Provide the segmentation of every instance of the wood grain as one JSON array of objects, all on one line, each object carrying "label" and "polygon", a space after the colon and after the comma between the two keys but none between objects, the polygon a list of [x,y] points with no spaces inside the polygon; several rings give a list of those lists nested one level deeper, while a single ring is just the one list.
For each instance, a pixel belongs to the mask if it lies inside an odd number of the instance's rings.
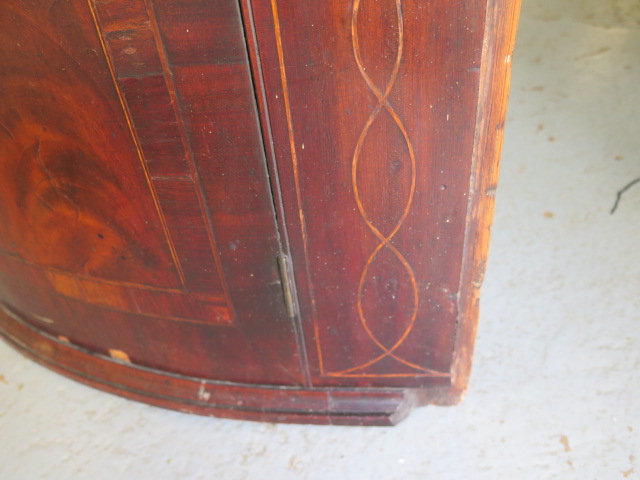
[{"label": "wood grain", "polygon": [[94,353],[70,344],[65,340],[47,335],[12,317],[13,313],[0,310],[0,336],[29,357],[66,376],[100,389],[157,406],[189,413],[226,418],[288,423],[389,426],[397,423],[407,416],[416,403],[416,393],[409,390],[384,389],[355,391],[347,388],[326,390],[219,382],[185,376],[168,374],[164,371],[139,367],[119,358],[119,353],[114,352],[115,358]]},{"label": "wood grain", "polygon": [[0,8],[0,87],[4,100],[0,108],[0,170],[3,176],[0,192],[0,300],[41,328],[95,352],[122,351],[136,364],[182,374],[232,381],[298,385],[304,381],[293,324],[286,313],[277,260],[280,250],[239,7],[233,0],[212,3],[202,0],[164,2],[105,0],[99,1],[4,2]]},{"label": "wood grain", "polygon": [[486,8],[484,2],[338,1],[309,4],[303,8],[282,0],[254,0],[258,38],[279,173],[299,292],[314,385],[395,386],[427,386],[449,381],[457,335],[459,291],[475,137],[475,121],[478,107]]},{"label": "wood grain", "polygon": [[[0,334],[23,353],[66,375],[105,390],[157,405],[200,414],[255,420],[332,424],[387,425],[396,423],[418,404],[455,404],[468,386],[477,323],[479,290],[485,267],[519,1],[513,0],[329,0],[318,2],[282,0],[59,0],[51,2],[7,0],[0,7],[0,275]],[[283,287],[281,272],[292,270],[291,284]]]}]

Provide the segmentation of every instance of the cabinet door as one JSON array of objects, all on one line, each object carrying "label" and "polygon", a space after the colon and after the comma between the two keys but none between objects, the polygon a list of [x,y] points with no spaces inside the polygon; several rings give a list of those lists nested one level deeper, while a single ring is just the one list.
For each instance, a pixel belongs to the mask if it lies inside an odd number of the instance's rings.
[{"label": "cabinet door", "polygon": [[277,261],[280,249],[238,0],[103,0],[35,2],[4,0],[0,9],[0,177],[0,295],[4,308],[64,340],[135,364],[197,377],[240,382],[296,384],[303,382],[294,325],[286,313]]},{"label": "cabinet door", "polygon": [[[468,347],[475,331],[473,315],[463,303],[475,299],[469,290],[477,287],[481,278],[469,278],[472,263],[476,264],[474,238],[478,238],[478,256],[484,256],[484,243],[472,232],[476,205],[487,205],[471,188],[476,177],[490,183],[495,171],[494,156],[488,153],[483,165],[478,162],[477,138],[499,138],[498,132],[485,133],[481,120],[494,112],[481,85],[481,75],[489,79],[491,60],[481,62],[485,31],[503,31],[487,19],[497,2],[436,0],[333,0],[310,2],[287,0],[252,0],[264,79],[287,222],[314,385],[426,387],[450,384],[461,336]],[[487,109],[479,114],[478,104]]]}]

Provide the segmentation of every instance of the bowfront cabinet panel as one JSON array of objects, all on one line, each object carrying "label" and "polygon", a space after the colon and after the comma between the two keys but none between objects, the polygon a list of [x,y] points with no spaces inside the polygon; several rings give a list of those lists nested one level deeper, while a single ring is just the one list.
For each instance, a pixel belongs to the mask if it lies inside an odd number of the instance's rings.
[{"label": "bowfront cabinet panel", "polygon": [[234,1],[160,2],[131,1],[59,1],[54,3],[6,1],[0,9],[0,88],[2,92],[0,143],[2,180],[0,218],[1,298],[6,309],[26,318],[34,326],[84,348],[107,355],[110,350],[123,352],[133,364],[202,378],[275,384],[302,384],[303,378],[292,320],[286,316],[277,262],[279,243],[239,7]]},{"label": "bowfront cabinet panel", "polygon": [[418,404],[455,404],[467,386],[477,319],[477,300],[485,263],[518,8],[517,0],[325,0],[60,0],[52,2],[6,0],[0,7],[0,331],[9,343],[48,367],[101,389],[157,405],[195,413],[256,420],[352,424],[394,424]]}]

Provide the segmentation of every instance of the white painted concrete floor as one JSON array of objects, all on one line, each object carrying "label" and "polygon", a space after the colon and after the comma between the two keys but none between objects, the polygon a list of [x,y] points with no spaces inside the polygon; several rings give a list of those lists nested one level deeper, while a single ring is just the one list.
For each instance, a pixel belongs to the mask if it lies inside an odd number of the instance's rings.
[{"label": "white painted concrete floor", "polygon": [[5,479],[289,479],[547,479],[639,479],[640,467],[640,184],[625,193],[615,214],[610,214],[617,191],[640,174],[640,5],[637,0],[525,0],[515,59],[511,101],[489,267],[483,292],[482,313],[472,381],[467,399],[458,408],[429,407],[416,410],[405,422],[392,429],[271,425],[204,418],[149,407],[90,389],[47,371],[0,343],[0,478]]}]

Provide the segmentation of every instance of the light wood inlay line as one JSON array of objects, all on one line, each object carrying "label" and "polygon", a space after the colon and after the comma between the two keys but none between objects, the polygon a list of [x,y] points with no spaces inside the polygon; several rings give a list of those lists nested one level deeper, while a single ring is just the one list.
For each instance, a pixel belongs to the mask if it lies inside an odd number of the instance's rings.
[{"label": "light wood inlay line", "polygon": [[[399,43],[393,70],[384,91],[378,88],[367,73],[362,61],[358,39],[358,14],[361,0],[354,0],[351,26],[354,57],[360,72],[368,87],[378,99],[378,104],[371,113],[358,139],[353,158],[352,169],[352,184],[358,209],[365,223],[381,242],[367,259],[359,281],[357,307],[360,322],[368,336],[384,352],[375,358],[360,365],[337,372],[325,372],[318,322],[316,322],[315,299],[309,267],[308,245],[308,235],[302,203],[298,158],[290,104],[290,98],[282,42],[277,0],[271,0],[276,45],[278,57],[289,143],[304,253],[307,280],[310,288],[310,296],[312,307],[312,320],[321,376],[348,377],[382,377],[425,376],[449,377],[449,373],[440,372],[422,367],[399,357],[394,352],[402,345],[413,329],[416,321],[419,305],[419,293],[414,272],[407,260],[391,242],[409,214],[416,188],[416,159],[411,141],[403,123],[389,102],[388,98],[397,78],[401,63],[403,50],[403,21],[401,0],[395,0],[398,24]],[[404,137],[409,153],[412,174],[409,198],[400,219],[391,233],[386,236],[372,223],[362,203],[356,179],[360,153],[368,132],[383,108],[388,112]],[[413,295],[414,306],[408,326],[393,346],[387,347],[380,342],[368,324],[362,308],[362,299],[365,282],[371,265],[384,247],[389,248],[402,264],[409,276]],[[416,374],[372,374],[356,372],[379,362],[386,357],[390,357],[411,368],[416,370]]]},{"label": "light wood inlay line", "polygon": [[112,58],[103,38],[102,31],[98,17],[94,7],[93,0],[86,0],[91,14],[98,38],[101,45],[118,98],[122,109],[142,167],[155,207],[160,219],[164,234],[165,234],[170,251],[173,260],[182,286],[187,282],[180,262],[163,212],[160,206],[157,193],[150,176],[138,137],[131,119],[131,115],[119,85]]},{"label": "light wood inlay line", "polygon": [[159,55],[166,83],[184,148],[187,154],[190,176],[194,183],[200,211],[203,217],[207,235],[219,278],[227,304],[234,317],[236,317],[220,258],[210,213],[205,200],[202,184],[195,162],[194,155],[186,131],[173,76],[163,41],[161,37],[153,5],[151,0],[144,0],[146,9],[157,50]]},{"label": "light wood inlay line", "polygon": [[282,43],[277,1],[271,0],[272,11],[280,74],[283,92],[283,98],[285,110],[294,177],[294,183],[298,208],[299,220],[300,221],[305,264],[305,271],[309,288],[312,310],[311,314],[313,321],[315,342],[318,354],[321,375],[325,374],[324,369],[324,365],[321,347],[319,339],[319,331],[317,323],[315,320],[316,315],[315,298],[311,276],[309,268],[309,258],[307,244],[308,237],[304,212],[302,206],[302,196],[300,187],[300,183],[297,153],[291,113],[290,103],[287,79]]},{"label": "light wood inlay line", "polygon": [[[391,242],[393,238],[401,228],[411,209],[416,187],[416,160],[412,143],[403,123],[389,102],[389,96],[396,82],[402,59],[404,43],[404,26],[401,0],[395,0],[398,32],[398,45],[394,66],[384,91],[377,87],[367,72],[362,60],[358,32],[358,14],[361,1],[355,0],[352,11],[351,34],[354,57],[360,72],[368,87],[378,99],[378,103],[369,116],[358,139],[353,156],[352,169],[352,183],[355,199],[359,212],[368,228],[376,235],[380,241],[365,263],[358,286],[357,307],[360,322],[369,337],[384,353],[360,365],[338,372],[333,372],[331,376],[341,376],[349,374],[360,376],[356,372],[377,363],[386,357],[391,357],[405,365],[430,376],[448,376],[448,374],[424,368],[406,360],[394,353],[404,342],[414,328],[420,303],[419,292],[414,272],[408,261]],[[373,224],[362,202],[357,180],[357,176],[361,151],[371,126],[381,113],[383,108],[388,112],[403,135],[408,150],[411,167],[411,182],[408,200],[400,218],[391,232],[386,236]],[[409,277],[413,296],[413,307],[410,319],[401,337],[390,347],[385,346],[376,336],[368,322],[363,309],[362,301],[365,284],[371,266],[381,250],[386,247],[391,251],[403,266]]]}]

